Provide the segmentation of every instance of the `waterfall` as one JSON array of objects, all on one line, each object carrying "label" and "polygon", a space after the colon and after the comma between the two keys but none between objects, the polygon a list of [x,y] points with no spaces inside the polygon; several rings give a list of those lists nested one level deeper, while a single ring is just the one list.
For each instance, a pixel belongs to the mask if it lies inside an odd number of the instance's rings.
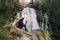
[{"label": "waterfall", "polygon": [[[16,17],[16,18],[12,25],[16,25],[16,23],[21,19],[19,18],[24,18],[24,21],[23,21],[29,31],[37,29],[40,29],[38,24],[36,14],[36,10],[32,8],[28,7],[27,7],[23,9],[21,15],[18,11]],[[41,20],[40,19],[41,23],[41,29],[46,30],[48,29],[48,20],[49,22],[47,13],[41,12],[40,18]]]},{"label": "waterfall", "polygon": [[12,25],[16,26],[16,24],[20,19],[20,14],[21,13],[17,12],[16,18],[13,23]]},{"label": "waterfall", "polygon": [[47,30],[48,28],[48,17],[47,13],[41,12],[41,17],[40,15],[41,22],[42,26],[41,24],[43,30]]},{"label": "waterfall", "polygon": [[31,31],[32,30],[39,29],[39,27],[36,16],[36,10],[32,8],[27,7],[23,9],[22,12],[22,17],[25,19],[24,22],[26,25],[27,29]]},{"label": "waterfall", "polygon": [[32,8],[27,7],[23,9],[22,12],[22,16],[24,19],[24,23],[25,23],[27,28],[29,31],[37,29],[39,29],[39,27],[36,16],[36,10]]},{"label": "waterfall", "polygon": [[[16,27],[16,23],[20,20],[20,18],[24,18],[24,20],[23,21],[26,26],[28,30],[29,31],[33,30],[40,29],[37,21],[36,14],[36,10],[32,8],[28,7],[27,7],[23,9],[21,14],[18,12],[17,13],[16,18],[12,25],[15,25]],[[21,15],[21,17],[19,16]]]}]

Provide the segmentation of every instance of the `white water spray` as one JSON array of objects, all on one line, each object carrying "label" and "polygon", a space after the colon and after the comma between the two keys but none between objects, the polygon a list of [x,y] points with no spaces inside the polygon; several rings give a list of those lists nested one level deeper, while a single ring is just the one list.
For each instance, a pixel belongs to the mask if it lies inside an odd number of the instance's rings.
[{"label": "white water spray", "polygon": [[28,8],[24,8],[22,11],[22,16],[24,19],[24,23],[25,23],[27,28],[29,31],[37,29],[39,29],[39,27],[36,16],[36,10],[32,8],[26,7]]},{"label": "white water spray", "polygon": [[20,19],[20,14],[21,13],[17,12],[16,18],[12,25],[16,26],[16,24]]},{"label": "white water spray", "polygon": [[41,17],[40,15],[42,27],[43,30],[47,30],[48,28],[48,15],[45,13],[41,13]]},{"label": "white water spray", "polygon": [[16,17],[17,17],[13,23],[12,25],[16,25],[16,24],[20,19],[20,18],[24,18],[24,23],[26,26],[28,30],[29,31],[33,30],[40,29],[37,21],[36,14],[36,10],[32,8],[27,7],[22,10],[22,14],[21,17],[20,17],[20,13],[17,13]]}]

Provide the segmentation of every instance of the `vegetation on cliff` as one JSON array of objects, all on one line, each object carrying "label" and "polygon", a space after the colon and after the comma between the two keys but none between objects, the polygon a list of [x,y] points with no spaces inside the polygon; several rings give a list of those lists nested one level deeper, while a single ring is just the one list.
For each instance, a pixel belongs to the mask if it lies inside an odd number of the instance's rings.
[{"label": "vegetation on cliff", "polygon": [[7,0],[0,0],[0,27],[4,25],[10,18],[14,16],[15,13],[21,10],[22,10],[23,7],[20,5],[19,4],[17,0],[17,2],[13,0],[14,1],[10,0],[11,1]]},{"label": "vegetation on cliff", "polygon": [[56,37],[57,38],[59,38],[56,40],[60,39],[60,0],[48,0],[47,3],[48,4],[48,8],[49,12],[48,11],[49,15],[48,13],[49,17],[49,19],[51,23],[53,26],[52,26],[54,34]]},{"label": "vegetation on cliff", "polygon": [[[6,29],[8,28],[4,28],[4,25],[14,16],[16,12],[22,10],[23,7],[20,5],[19,5],[18,1],[13,1],[15,0],[11,1],[13,0],[0,0],[0,40],[12,40],[9,30]],[[20,7],[21,7],[21,8],[20,9]]]},{"label": "vegetation on cliff", "polygon": [[[20,11],[24,8],[20,5],[19,5],[18,1],[13,1],[15,0],[11,1],[13,0],[8,1],[10,0],[0,0],[0,39],[3,40],[11,40],[11,36],[9,31],[5,29],[4,29],[3,25],[4,26],[10,18],[12,18],[17,11]],[[59,0],[54,0],[52,1],[48,0],[46,4],[48,4],[44,6],[46,6],[48,10],[47,9],[48,13],[48,14],[50,22],[53,26],[53,31],[58,38],[60,38],[60,7],[59,2],[60,4]],[[30,6],[33,7],[37,10],[40,11],[41,7],[41,4],[37,4],[35,5]],[[42,34],[43,38],[45,38],[44,31],[40,30],[37,31],[40,31]],[[41,19],[38,19],[38,22],[41,22],[39,20]],[[38,15],[41,15],[39,13],[38,13]],[[8,38],[8,36],[9,36],[9,37]],[[39,16],[38,16],[38,17],[39,17]]]}]

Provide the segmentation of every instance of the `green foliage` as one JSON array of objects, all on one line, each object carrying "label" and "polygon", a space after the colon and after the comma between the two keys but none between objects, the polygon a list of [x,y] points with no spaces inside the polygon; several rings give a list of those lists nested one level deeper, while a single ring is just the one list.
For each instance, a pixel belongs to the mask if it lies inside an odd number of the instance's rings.
[{"label": "green foliage", "polygon": [[[3,11],[3,12],[1,12],[1,14],[0,14],[1,17],[0,17],[1,19],[0,19],[0,27],[3,26],[13,16],[13,12],[10,11],[8,10],[6,10],[5,12]],[[4,12],[4,13],[3,12]]]},{"label": "green foliage", "polygon": [[37,3],[38,4],[33,4],[29,7],[35,8],[33,9],[40,10],[41,8],[41,4]]},{"label": "green foliage", "polygon": [[43,30],[38,29],[34,31],[38,31],[43,35],[41,36],[45,39],[46,38],[45,35],[45,31]]},{"label": "green foliage", "polygon": [[13,36],[12,33],[11,35],[12,31],[11,29],[14,27],[11,25],[6,25],[2,28],[0,28],[0,40],[13,40]]},{"label": "green foliage", "polygon": [[5,29],[0,29],[0,40],[12,40],[12,38],[9,31]]},{"label": "green foliage", "polygon": [[0,7],[0,27],[4,26],[4,23],[5,25],[7,21],[13,16],[14,16],[15,13],[20,11],[24,8],[20,5],[19,5],[18,1],[10,0],[0,0],[0,4],[1,2]]},{"label": "green foliage", "polygon": [[50,1],[46,4],[48,4],[49,16],[49,18],[51,22],[54,27],[54,31],[55,35],[56,35],[60,38],[59,34],[60,36],[60,0],[51,0],[53,1],[47,0]]},{"label": "green foliage", "polygon": [[16,0],[0,0],[0,40],[12,40],[12,36],[11,38],[12,34],[11,36],[9,29],[10,31],[10,27],[6,28],[4,28],[4,26],[7,22],[8,20],[9,22],[10,18],[12,18],[16,12],[21,11],[23,8],[23,6],[19,5],[18,0],[14,1]]}]

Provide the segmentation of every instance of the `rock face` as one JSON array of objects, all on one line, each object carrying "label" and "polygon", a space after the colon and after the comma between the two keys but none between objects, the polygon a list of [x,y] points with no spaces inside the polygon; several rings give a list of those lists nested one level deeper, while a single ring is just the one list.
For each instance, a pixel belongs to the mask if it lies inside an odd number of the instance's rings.
[{"label": "rock face", "polygon": [[20,5],[25,6],[29,4],[30,3],[35,4],[39,3],[37,4],[43,4],[41,5],[45,4],[46,0],[19,0]]},{"label": "rock face", "polygon": [[19,0],[20,5],[26,6],[25,5],[29,4],[30,0]]},{"label": "rock face", "polygon": [[[45,33],[45,35],[43,33],[44,37],[42,36],[42,33],[40,31],[31,31],[31,32],[28,32],[18,28],[16,26],[11,26],[11,25],[5,25],[5,28],[9,28],[10,26],[11,28],[9,32],[10,32],[10,35],[12,35],[12,40],[51,40],[49,35],[48,32]],[[45,37],[45,38],[44,37]]]},{"label": "rock face", "polygon": [[12,40],[38,40],[38,37],[40,40],[40,35],[39,37],[40,33],[34,32],[29,32],[22,30],[18,28],[14,28],[12,29],[11,30],[12,35],[13,33],[14,39]]},{"label": "rock face", "polygon": [[[20,34],[17,33],[19,32],[16,31],[17,34],[15,34],[14,36],[16,37],[14,38],[16,39],[13,40],[17,39],[15,40],[42,40],[44,38],[40,39],[40,34],[39,36],[40,32],[39,34],[37,33],[31,32],[33,33],[24,32],[20,32]],[[15,35],[18,35],[16,36],[15,36]]]}]

